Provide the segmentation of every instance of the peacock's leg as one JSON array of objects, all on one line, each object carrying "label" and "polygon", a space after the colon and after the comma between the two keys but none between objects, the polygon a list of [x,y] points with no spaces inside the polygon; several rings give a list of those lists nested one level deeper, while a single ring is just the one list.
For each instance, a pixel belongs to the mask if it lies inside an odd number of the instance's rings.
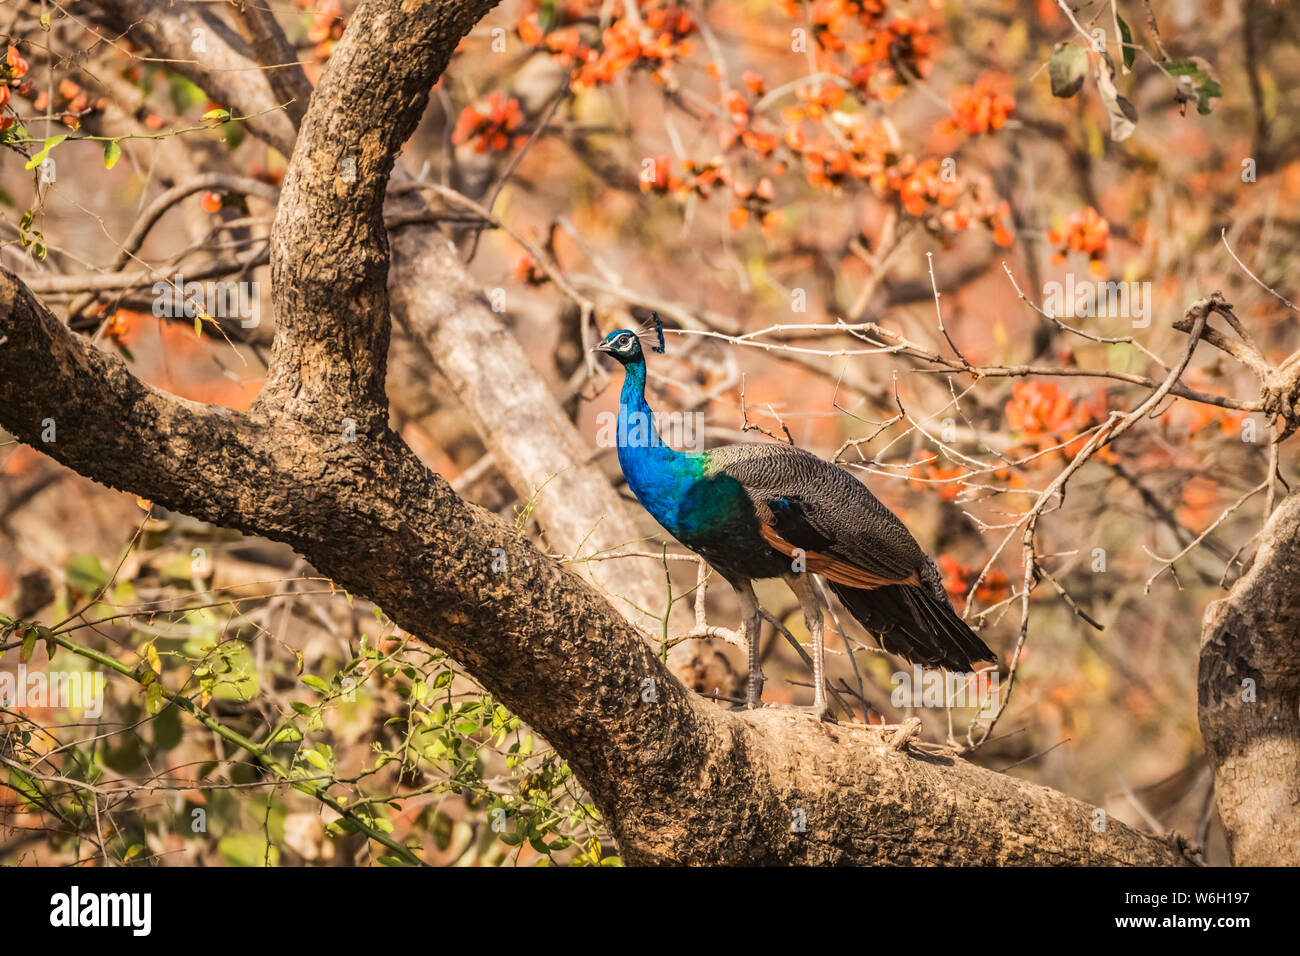
[{"label": "peacock's leg", "polygon": [[739,599],[742,619],[741,625],[748,644],[748,675],[746,699],[746,706],[751,709],[761,707],[763,679],[760,658],[761,614],[750,580],[742,579],[737,582],[732,582]]},{"label": "peacock's leg", "polygon": [[814,586],[813,578],[805,572],[786,576],[786,581],[798,597],[804,616],[805,624],[813,639],[813,675],[814,697],[813,714],[819,721],[834,720],[827,700],[824,655],[824,630],[823,607]]}]

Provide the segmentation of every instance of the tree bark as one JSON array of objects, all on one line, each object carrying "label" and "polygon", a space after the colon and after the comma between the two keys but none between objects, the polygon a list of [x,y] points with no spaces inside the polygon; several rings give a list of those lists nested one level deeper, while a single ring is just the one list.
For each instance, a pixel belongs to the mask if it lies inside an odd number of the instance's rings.
[{"label": "tree bark", "polygon": [[1259,550],[1249,570],[1235,583],[1228,596],[1207,606],[1203,624],[1198,681],[1199,724],[1215,773],[1216,800],[1234,865],[1300,865],[1300,494],[1294,492],[1282,501],[1262,530]]}]

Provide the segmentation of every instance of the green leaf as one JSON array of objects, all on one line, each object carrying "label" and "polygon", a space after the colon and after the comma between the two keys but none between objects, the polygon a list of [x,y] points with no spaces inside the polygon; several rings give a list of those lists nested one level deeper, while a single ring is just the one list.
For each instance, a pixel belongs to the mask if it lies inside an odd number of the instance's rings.
[{"label": "green leaf", "polygon": [[1135,60],[1137,48],[1133,41],[1131,29],[1124,19],[1116,16],[1121,37],[1122,53],[1123,61],[1125,66],[1131,68]]},{"label": "green leaf", "polygon": [[1202,115],[1208,115],[1212,110],[1209,100],[1212,98],[1220,98],[1222,95],[1222,89],[1219,83],[1212,80],[1207,80],[1198,90],[1198,113]]},{"label": "green leaf", "polygon": [[111,140],[106,144],[104,152],[104,164],[106,169],[111,170],[120,158],[122,154],[122,150],[118,140]]},{"label": "green leaf", "polygon": [[1212,111],[1210,99],[1222,97],[1222,89],[1219,83],[1212,78],[1206,65],[1194,58],[1184,58],[1165,62],[1164,67],[1170,75],[1186,80],[1185,84],[1196,96],[1198,113],[1205,116]]},{"label": "green leaf", "polygon": [[155,716],[161,712],[164,704],[161,681],[155,680],[148,684],[146,691],[146,711],[148,715]]},{"label": "green leaf", "polygon": [[34,629],[38,638],[44,641],[47,652],[47,658],[52,659],[57,650],[58,645],[53,630],[47,626],[42,624],[37,624]]},{"label": "green leaf", "polygon": [[[222,837],[218,843],[218,849],[231,866],[258,867],[264,866],[268,860],[267,843],[260,834],[237,832]],[[278,848],[270,846],[269,861],[274,866],[278,861],[279,855]]]},{"label": "green leaf", "polygon": [[41,797],[42,792],[39,786],[32,777],[17,768],[10,768],[8,776],[9,785],[14,790],[28,803],[33,803]]},{"label": "green leaf", "polygon": [[26,664],[33,656],[37,640],[37,630],[33,627],[29,627],[24,634],[20,654],[20,662]]},{"label": "green leaf", "polygon": [[1082,47],[1074,46],[1063,42],[1056,47],[1049,61],[1049,73],[1052,94],[1059,98],[1069,98],[1075,95],[1082,87],[1087,71],[1087,53]]},{"label": "green leaf", "polygon": [[389,867],[408,867],[412,865],[400,857],[389,855],[377,857],[377,860],[381,865]]},{"label": "green leaf", "polygon": [[236,149],[243,143],[245,136],[245,129],[243,124],[231,121],[223,124],[223,139],[227,147],[232,150]]},{"label": "green leaf", "polygon": [[305,759],[320,770],[328,772],[329,768],[329,764],[325,757],[315,750],[304,750],[303,755]]},{"label": "green leaf", "polygon": [[304,675],[301,679],[301,681],[324,695],[330,693],[330,686],[322,679],[313,675]]},{"label": "green leaf", "polygon": [[92,554],[80,554],[73,557],[64,568],[67,586],[71,591],[88,596],[98,593],[108,584],[108,575],[98,557]]},{"label": "green leaf", "polygon": [[49,138],[44,141],[43,148],[31,157],[24,167],[27,171],[33,169],[43,163],[50,153],[53,148],[68,138],[68,134],[60,134]]},{"label": "green leaf", "polygon": [[228,110],[221,108],[217,108],[208,111],[203,114],[201,118],[204,121],[224,122],[229,119],[231,115]]},{"label": "green leaf", "polygon": [[169,92],[173,105],[178,113],[184,113],[190,108],[208,101],[208,96],[200,87],[176,73],[169,73],[167,77]]}]

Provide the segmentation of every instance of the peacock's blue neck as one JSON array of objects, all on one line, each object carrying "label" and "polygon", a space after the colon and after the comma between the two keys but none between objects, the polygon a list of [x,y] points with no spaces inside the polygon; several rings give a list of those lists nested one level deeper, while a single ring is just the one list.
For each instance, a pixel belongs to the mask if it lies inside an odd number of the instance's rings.
[{"label": "peacock's blue neck", "polygon": [[703,456],[679,452],[662,441],[645,395],[646,366],[643,360],[626,364],[618,418],[617,447],[619,462],[630,488],[647,511],[668,530],[679,537],[690,532],[702,516],[690,514],[684,505],[692,488],[703,479]]},{"label": "peacock's blue neck", "polygon": [[626,473],[630,462],[639,469],[652,468],[656,469],[671,468],[675,463],[692,457],[676,451],[664,442],[660,436],[652,410],[645,396],[646,366],[643,360],[627,364],[621,393],[618,421],[618,451],[620,464]]}]

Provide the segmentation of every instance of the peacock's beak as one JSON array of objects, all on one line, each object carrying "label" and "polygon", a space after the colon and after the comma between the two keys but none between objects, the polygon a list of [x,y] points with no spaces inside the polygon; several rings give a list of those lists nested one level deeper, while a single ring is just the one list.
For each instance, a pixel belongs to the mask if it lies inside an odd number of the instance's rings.
[{"label": "peacock's beak", "polygon": [[607,353],[611,350],[608,341],[603,340],[589,350],[590,353]]}]

